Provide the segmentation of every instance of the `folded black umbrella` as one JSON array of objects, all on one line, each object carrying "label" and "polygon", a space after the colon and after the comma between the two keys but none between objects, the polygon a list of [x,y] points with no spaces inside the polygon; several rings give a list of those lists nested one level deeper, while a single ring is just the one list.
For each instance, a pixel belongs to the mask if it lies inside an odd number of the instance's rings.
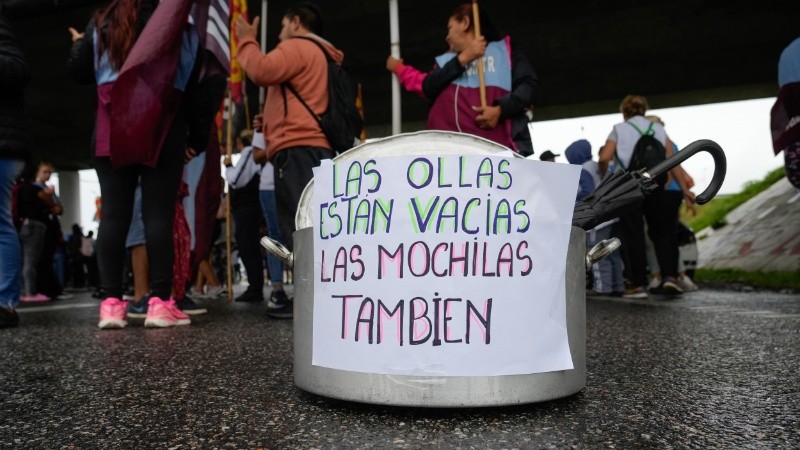
[{"label": "folded black umbrella", "polygon": [[726,159],[723,151],[719,145],[709,140],[700,140],[687,145],[684,149],[654,167],[637,171],[621,172],[606,176],[599,186],[593,193],[577,203],[574,209],[572,225],[586,230],[590,230],[600,223],[610,220],[636,208],[645,197],[657,188],[654,178],[671,169],[700,151],[705,151],[711,154],[714,159],[715,170],[711,182],[704,192],[696,197],[696,203],[701,204],[707,203],[717,193],[723,182],[726,172]]},{"label": "folded black umbrella", "polygon": [[606,177],[597,189],[575,206],[572,224],[585,230],[589,230],[601,223],[624,214],[638,207],[644,197],[658,187],[654,179],[644,178],[640,172],[619,172]]}]

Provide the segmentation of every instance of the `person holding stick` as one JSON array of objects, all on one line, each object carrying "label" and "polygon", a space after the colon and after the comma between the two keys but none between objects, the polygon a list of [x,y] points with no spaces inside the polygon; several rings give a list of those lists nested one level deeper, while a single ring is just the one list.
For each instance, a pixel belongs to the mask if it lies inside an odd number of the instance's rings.
[{"label": "person holding stick", "polygon": [[[512,43],[511,38],[500,34],[484,12],[479,12],[476,21],[474,13],[477,6],[466,2],[455,9],[448,20],[446,40],[450,51],[437,57],[433,70],[426,74],[403,64],[402,60],[388,57],[387,68],[398,76],[399,80],[408,91],[420,93],[431,102],[427,125],[427,129],[464,132],[483,137],[511,148],[525,156],[533,154],[533,150],[528,125],[529,119],[527,112],[540,98],[540,89],[538,76],[528,60]],[[482,91],[485,91],[485,105],[482,97]]]},{"label": "person holding stick", "polygon": [[252,157],[254,148],[251,144],[253,130],[245,130],[240,133],[236,144],[240,157],[235,166],[230,155],[223,158],[223,163],[226,168],[225,176],[230,188],[229,195],[235,227],[235,238],[238,245],[240,256],[246,269],[249,286],[245,292],[234,300],[238,302],[257,303],[263,302],[264,268],[259,243],[260,236],[259,231],[262,219],[262,215],[259,197],[259,185],[262,166],[254,161]]}]

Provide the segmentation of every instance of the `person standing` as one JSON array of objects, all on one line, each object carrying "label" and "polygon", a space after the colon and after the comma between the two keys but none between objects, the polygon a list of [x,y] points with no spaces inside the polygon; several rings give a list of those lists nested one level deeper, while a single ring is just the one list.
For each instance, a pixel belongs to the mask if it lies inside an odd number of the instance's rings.
[{"label": "person standing", "polygon": [[[54,293],[48,288],[50,296],[43,293],[40,284],[50,284],[54,278],[52,266],[52,254],[44,255],[49,225],[52,220],[52,214],[60,211],[60,206],[57,202],[54,189],[37,180],[49,179],[52,168],[48,163],[36,162],[26,167],[22,176],[22,183],[19,189],[17,201],[17,210],[20,220],[19,240],[22,247],[22,293],[20,300],[24,302],[34,302],[49,301]],[[49,268],[42,268],[41,259],[47,259],[49,263]]]},{"label": "person standing", "polygon": [[[250,24],[241,17],[235,26],[239,40],[238,59],[246,74],[255,84],[268,88],[263,111],[263,131],[268,160],[274,165],[275,200],[280,234],[286,247],[292,251],[295,217],[303,189],[313,177],[313,168],[319,166],[322,160],[332,158],[334,153],[316,118],[312,116],[300,100],[287,86],[291,87],[318,117],[328,109],[328,56],[338,64],[342,63],[345,54],[320,36],[323,31],[323,18],[317,7],[305,1],[289,7],[282,17],[278,46],[266,54],[262,52],[256,39],[259,22],[258,16]],[[293,315],[293,302],[289,299],[269,310],[270,314],[278,314],[286,318]]]},{"label": "person standing", "polygon": [[[121,328],[127,325],[122,283],[126,235],[131,221],[135,190],[139,179],[142,191],[142,215],[146,240],[151,292],[145,323],[145,327],[165,327],[191,324],[189,317],[181,311],[170,296],[172,286],[174,253],[172,230],[176,199],[184,162],[207,148],[213,106],[219,102],[214,93],[201,91],[198,76],[202,52],[196,28],[187,18],[191,4],[185,1],[161,2],[154,0],[115,0],[95,13],[84,34],[70,28],[73,41],[69,62],[70,72],[77,82],[97,84],[98,104],[94,140],[95,167],[100,184],[103,208],[96,248],[100,271],[101,289],[105,297],[100,306],[99,328]],[[150,78],[165,84],[150,84],[161,101],[138,104],[139,109],[129,108],[127,91],[113,89],[121,81],[131,80],[136,71],[123,72],[123,65],[136,49],[135,43],[140,39],[150,40],[143,48],[157,48],[159,53],[146,57],[144,50],[138,55],[147,60],[134,67],[145,67]],[[130,149],[144,154],[123,153],[118,149],[131,143],[118,141],[112,131],[122,132],[124,128],[115,114],[136,113],[147,106],[157,117],[135,116],[140,122],[123,124],[145,131],[148,136],[132,136],[144,141]],[[163,139],[155,148],[148,148],[144,138],[160,135]],[[142,32],[151,20],[155,24],[148,34]],[[160,40],[160,46],[152,47],[154,38]],[[112,163],[112,158],[126,163]]]},{"label": "person standing", "polygon": [[[258,115],[254,120],[254,128],[258,131],[254,132],[253,145],[253,159],[258,163],[265,163],[260,174],[259,193],[262,214],[267,227],[267,236],[283,244],[278,225],[274,187],[274,167],[267,160],[267,153],[263,135],[261,131],[262,127],[261,119]],[[267,265],[270,278],[271,293],[267,306],[267,316],[278,319],[293,318],[293,312],[287,305],[293,300],[289,299],[284,289],[283,282],[283,273],[284,267],[282,261],[270,252],[267,256]]]},{"label": "person standing", "polygon": [[20,246],[14,222],[12,207],[12,195],[16,178],[22,170],[26,160],[30,159],[30,138],[25,125],[23,97],[23,89],[30,80],[30,72],[21,49],[8,21],[4,16],[2,4],[0,2],[0,328],[18,326],[19,320],[16,310],[20,299]]},{"label": "person standing", "polygon": [[[685,267],[680,257],[680,248],[677,231],[679,226],[680,214],[680,207],[683,201],[681,185],[671,174],[663,192],[665,203],[664,216],[668,221],[673,222],[676,231],[669,236],[675,247],[675,252],[678,263],[678,285],[685,292],[699,290],[697,286],[685,271]],[[656,257],[653,243],[649,238],[646,242],[646,252],[648,264],[651,275],[651,280],[648,287],[652,289],[658,289],[662,282],[659,263]],[[686,186],[690,188],[694,186],[694,180],[685,170],[678,166],[680,176],[682,177]],[[646,119],[664,126],[665,124],[658,115],[647,115]],[[676,143],[672,141],[673,153],[681,151]],[[693,205],[686,205],[691,209]]]},{"label": "person standing", "polygon": [[59,244],[63,239],[59,216],[63,214],[63,206],[53,186],[47,184],[55,170],[53,164],[48,161],[41,161],[36,177],[35,184],[50,197],[49,202],[51,203],[45,224],[46,228],[42,250],[39,257],[36,269],[37,273],[37,291],[50,298],[54,299],[63,295],[63,285],[58,276],[55,265]]},{"label": "person standing", "polygon": [[293,249],[293,234],[295,230],[295,216],[303,189],[313,177],[313,168],[320,165],[320,161],[334,157],[331,146],[316,120],[290,90],[285,87],[290,85],[318,116],[324,113],[328,106],[328,65],[326,56],[316,44],[322,45],[330,57],[339,65],[344,60],[344,54],[320,36],[323,30],[323,20],[317,6],[305,2],[288,7],[282,18],[278,46],[266,54],[262,52],[256,39],[260,19],[256,17],[251,24],[240,17],[235,27],[239,40],[238,59],[245,73],[255,84],[268,88],[263,111],[263,130],[269,160],[275,168],[275,194],[280,232],[288,249]]},{"label": "person standing", "polygon": [[[683,292],[678,283],[678,257],[675,239],[675,222],[671,206],[673,202],[662,188],[654,191],[643,200],[641,206],[621,216],[618,225],[622,242],[626,275],[633,286],[623,295],[628,298],[647,298],[647,269],[644,234],[644,219],[647,221],[648,233],[655,246],[656,254],[663,277],[661,284],[650,292],[672,296],[679,295]],[[601,174],[605,175],[610,163],[614,160],[618,170],[623,170],[630,164],[637,142],[648,129],[658,141],[663,144],[667,159],[673,155],[673,146],[663,126],[644,117],[648,107],[647,98],[637,95],[628,95],[623,99],[620,108],[624,121],[614,126],[604,146],[600,152],[598,166]],[[679,184],[684,197],[689,204],[694,204],[694,195],[686,184],[679,165],[669,171]]]},{"label": "person standing", "polygon": [[226,168],[225,177],[231,188],[230,195],[232,213],[235,225],[235,237],[240,256],[244,264],[248,279],[249,286],[244,293],[234,300],[240,302],[257,303],[263,301],[264,269],[259,242],[260,237],[259,228],[262,221],[262,215],[259,198],[259,177],[262,167],[254,161],[252,155],[253,149],[251,145],[252,131],[244,130],[237,140],[237,146],[241,156],[234,167],[230,156],[226,156],[222,161]]},{"label": "person standing", "polygon": [[[423,76],[415,69],[390,58],[387,62],[387,68],[395,73],[408,90],[415,91],[421,87],[422,93],[431,103],[427,124],[427,129],[463,132],[483,137],[515,150],[523,156],[534,154],[529,129],[531,107],[540,99],[540,89],[538,76],[527,58],[512,42],[512,37],[499,33],[485,13],[480,13],[481,36],[476,37],[473,19],[473,8],[471,3],[464,3],[456,8],[448,19],[446,40],[450,51],[436,57],[436,64],[431,72]],[[477,62],[483,56],[487,103],[486,108],[481,105]]]},{"label": "person standing", "polygon": [[[564,153],[569,163],[582,166],[576,201],[581,201],[597,189],[602,182],[599,172],[597,162],[592,160],[591,145],[587,140],[582,139],[569,144]],[[615,250],[611,254],[592,265],[592,289],[596,294],[603,295],[620,296],[624,294],[624,285],[622,271],[622,262],[619,250]],[[602,241],[611,238],[614,224],[619,220],[613,219],[602,223],[587,232],[587,248],[590,249]]]},{"label": "person standing", "polygon": [[800,38],[796,38],[782,51],[778,64],[778,80],[779,90],[770,114],[773,148],[775,155],[783,151],[786,177],[793,186],[800,189]]}]

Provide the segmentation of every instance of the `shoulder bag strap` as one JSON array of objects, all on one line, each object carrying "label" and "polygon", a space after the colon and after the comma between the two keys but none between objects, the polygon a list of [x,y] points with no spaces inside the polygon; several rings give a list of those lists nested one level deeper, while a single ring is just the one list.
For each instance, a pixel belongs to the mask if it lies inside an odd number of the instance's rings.
[{"label": "shoulder bag strap", "polygon": [[[288,89],[301,103],[309,113],[317,122],[321,127],[321,118],[316,114],[299,94],[287,81],[281,84],[284,100],[285,108],[285,115],[288,114],[285,93],[285,89]],[[324,46],[315,39],[308,37],[298,36],[294,39],[302,39],[314,43],[324,54],[327,62],[333,62],[332,58]]]}]

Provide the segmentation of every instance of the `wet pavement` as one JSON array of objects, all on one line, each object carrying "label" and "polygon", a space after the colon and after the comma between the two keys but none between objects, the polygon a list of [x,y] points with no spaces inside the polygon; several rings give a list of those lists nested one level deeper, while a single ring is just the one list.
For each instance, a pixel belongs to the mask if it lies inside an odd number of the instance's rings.
[{"label": "wet pavement", "polygon": [[581,393],[561,400],[523,406],[477,409],[430,409],[371,406],[327,399],[298,390],[292,382],[292,322],[271,320],[264,316],[264,305],[228,303],[221,299],[207,302],[210,314],[196,317],[192,326],[169,329],[144,329],[139,320],[124,330],[104,331],[96,329],[98,302],[85,293],[46,305],[20,308],[21,327],[0,331],[0,448],[378,448],[800,448],[800,295],[757,292],[698,291],[673,301],[590,298],[587,302],[587,387]]}]

